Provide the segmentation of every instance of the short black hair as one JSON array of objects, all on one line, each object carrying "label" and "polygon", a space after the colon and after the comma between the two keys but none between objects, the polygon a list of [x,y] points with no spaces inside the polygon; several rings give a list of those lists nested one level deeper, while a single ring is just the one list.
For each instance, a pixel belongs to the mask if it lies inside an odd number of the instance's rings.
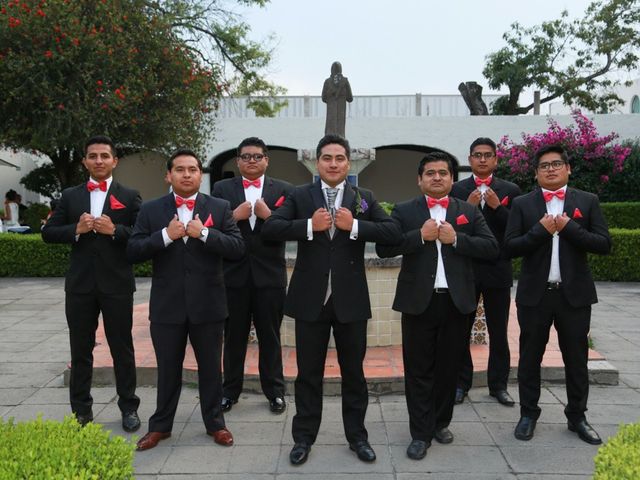
[{"label": "short black hair", "polygon": [[350,147],[349,143],[347,139],[340,135],[334,134],[328,134],[321,138],[317,146],[316,151],[316,159],[320,159],[322,148],[330,144],[337,144],[342,146],[345,150],[347,159],[350,159]]},{"label": "short black hair", "polygon": [[495,153],[497,149],[496,143],[491,139],[487,137],[480,137],[478,138],[472,142],[469,148],[469,153],[471,154],[473,152],[474,148],[481,145],[485,145],[491,147],[494,152]]},{"label": "short black hair", "polygon": [[426,164],[435,162],[442,161],[446,162],[449,173],[453,176],[454,173],[453,168],[453,163],[450,156],[446,152],[435,151],[429,153],[422,158],[419,164],[418,169],[418,176],[422,176]]},{"label": "short black hair", "polygon": [[257,137],[248,137],[241,141],[237,148],[237,156],[240,156],[241,151],[243,147],[254,146],[262,149],[264,155],[268,155],[268,150],[267,146],[263,140]]},{"label": "short black hair", "polygon": [[551,153],[556,153],[560,154],[561,158],[565,164],[569,164],[569,158],[567,153],[565,149],[561,145],[557,144],[553,144],[551,145],[547,145],[542,147],[536,151],[532,160],[533,169],[537,169],[540,161],[540,158],[546,154]]},{"label": "short black hair", "polygon": [[10,201],[14,201],[17,199],[18,195],[16,191],[12,189],[6,192],[5,197],[5,198]]},{"label": "short black hair", "polygon": [[180,148],[175,150],[170,157],[167,162],[167,171],[171,171],[173,167],[173,160],[179,156],[189,156],[194,157],[197,161],[198,166],[201,172],[203,169],[203,165],[200,159],[194,151],[190,149],[184,148]]},{"label": "short black hair", "polygon": [[114,157],[117,157],[117,151],[114,143],[111,138],[105,135],[97,135],[91,137],[85,142],[84,151],[84,155],[86,156],[88,151],[88,147],[95,144],[105,144],[110,146],[111,152]]}]

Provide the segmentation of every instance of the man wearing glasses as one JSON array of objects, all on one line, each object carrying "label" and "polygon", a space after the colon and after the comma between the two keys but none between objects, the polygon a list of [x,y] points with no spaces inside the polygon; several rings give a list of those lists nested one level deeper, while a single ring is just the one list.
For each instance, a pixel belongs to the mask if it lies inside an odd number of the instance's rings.
[{"label": "man wearing glasses", "polygon": [[[522,193],[516,184],[495,177],[494,172],[497,166],[496,145],[491,139],[480,137],[471,144],[468,160],[474,175],[454,184],[450,195],[479,207],[488,225],[499,244],[501,253],[497,259],[476,258],[473,262],[476,304],[482,294],[487,327],[490,340],[487,379],[490,396],[496,398],[500,404],[513,407],[514,401],[506,390],[510,369],[510,354],[507,336],[511,289],[513,276],[511,262],[503,248],[503,238],[512,201]],[[462,403],[472,385],[473,375],[473,364],[468,341],[460,362],[455,401],[456,405]],[[468,318],[467,338],[469,337],[475,320],[475,310]]]},{"label": "man wearing glasses", "polygon": [[237,166],[241,176],[216,182],[212,194],[229,201],[246,246],[246,254],[237,260],[224,259],[224,269],[229,315],[225,325],[223,366],[224,370],[223,396],[221,406],[223,411],[229,411],[237,401],[242,391],[245,359],[250,326],[254,324],[259,344],[259,371],[262,390],[269,401],[269,408],[273,413],[280,414],[286,409],[280,335],[286,284],[285,241],[264,241],[260,235],[263,223],[284,201],[293,188],[291,184],[265,175],[269,160],[266,143],[256,137],[243,139],[237,149]]},{"label": "man wearing glasses", "polygon": [[567,187],[571,169],[566,152],[559,145],[542,147],[534,156],[533,163],[539,188],[514,200],[505,234],[505,248],[511,257],[523,257],[516,295],[517,314],[521,332],[518,377],[521,416],[514,433],[518,440],[531,440],[541,411],[538,403],[540,395],[540,367],[552,323],[556,329],[564,363],[568,401],[565,410],[569,430],[577,433],[582,440],[593,445],[601,444],[601,439],[585,418],[589,386],[587,366],[591,305],[597,302],[596,290],[587,262],[587,253],[607,254],[611,247],[611,240],[596,195]]}]

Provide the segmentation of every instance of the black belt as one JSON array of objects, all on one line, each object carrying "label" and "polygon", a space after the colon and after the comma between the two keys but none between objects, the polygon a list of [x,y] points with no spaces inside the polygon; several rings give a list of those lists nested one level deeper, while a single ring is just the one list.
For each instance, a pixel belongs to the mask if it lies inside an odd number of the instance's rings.
[{"label": "black belt", "polygon": [[444,288],[436,287],[438,288],[434,288],[433,293],[440,294],[447,294],[449,293],[449,289],[448,288]]},{"label": "black belt", "polygon": [[562,288],[562,282],[547,282],[547,290],[557,290]]}]

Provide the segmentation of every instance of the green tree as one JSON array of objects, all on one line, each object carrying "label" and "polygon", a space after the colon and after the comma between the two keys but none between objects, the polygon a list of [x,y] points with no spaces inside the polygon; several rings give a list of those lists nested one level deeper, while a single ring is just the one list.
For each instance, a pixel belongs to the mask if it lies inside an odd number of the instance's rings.
[{"label": "green tree", "polygon": [[[94,134],[108,134],[127,151],[153,150],[167,152],[179,145],[200,149],[211,133],[217,101],[224,94],[243,93],[260,97],[278,94],[281,89],[264,80],[262,72],[271,60],[271,51],[248,38],[249,28],[231,9],[230,3],[263,6],[267,0],[239,0],[235,2],[191,0],[154,1],[140,0],[13,0],[0,3],[0,145],[42,153],[53,162],[26,180],[31,181],[53,170],[62,188],[75,184],[81,177],[81,161],[84,141]],[[40,182],[50,188],[56,181],[46,179]]]},{"label": "green tree", "polygon": [[560,18],[527,28],[517,23],[512,24],[511,30],[503,35],[506,46],[488,55],[483,74],[488,80],[489,87],[496,90],[506,86],[510,93],[494,103],[492,113],[511,115],[524,114],[533,109],[534,103],[520,107],[519,100],[524,89],[534,88],[542,92],[541,104],[560,98],[567,104],[576,105],[593,111],[606,113],[623,101],[614,93],[613,88],[621,84],[620,76],[635,71],[638,67],[640,48],[640,0],[596,0],[589,5],[581,19],[569,20],[566,10],[562,13]]}]

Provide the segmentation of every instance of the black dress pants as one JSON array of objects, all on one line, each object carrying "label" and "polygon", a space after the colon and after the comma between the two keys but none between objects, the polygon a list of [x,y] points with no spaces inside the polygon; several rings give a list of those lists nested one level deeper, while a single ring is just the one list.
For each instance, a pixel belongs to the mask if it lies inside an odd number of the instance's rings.
[{"label": "black dress pants", "polygon": [[118,406],[122,412],[137,411],[140,401],[135,394],[136,384],[136,372],[132,330],[133,294],[104,294],[97,292],[81,294],[67,292],[65,298],[65,309],[70,338],[71,360],[70,385],[70,400],[72,411],[80,415],[87,415],[91,412],[93,401],[90,391],[92,382],[93,354],[99,315],[102,312],[105,333],[113,361],[118,398]]},{"label": "black dress pants", "polygon": [[[511,298],[510,294],[511,288],[484,288],[476,287],[476,304],[482,293],[486,321],[489,338],[489,357],[487,375],[489,391],[494,392],[507,389],[508,380],[510,369],[510,353],[507,333]],[[472,387],[473,373],[473,363],[470,349],[467,341],[467,345],[463,352],[457,386],[466,392]],[[467,340],[470,336],[476,316],[475,311],[468,316],[467,331]]]},{"label": "black dress pants", "polygon": [[292,432],[294,441],[306,443],[310,445],[315,442],[321,422],[323,399],[323,383],[325,363],[330,334],[332,327],[341,375],[342,415],[345,434],[348,442],[353,443],[368,439],[368,433],[364,425],[364,421],[368,404],[368,391],[363,369],[363,362],[366,352],[366,342],[367,320],[347,323],[337,322],[332,300],[330,297],[322,310],[317,321],[311,322],[295,321],[296,354],[298,373],[295,383],[295,392],[296,414],[293,419]]},{"label": "black dress pants", "polygon": [[465,342],[467,315],[459,312],[455,307],[448,293],[434,293],[428,307],[422,314],[414,315],[402,313],[402,321],[403,356],[405,375],[405,392],[410,422],[410,432],[412,439],[429,442],[433,437],[435,430],[447,427],[451,421],[454,403],[458,365]]},{"label": "black dress pants", "polygon": [[565,368],[567,399],[565,414],[568,420],[575,423],[585,418],[589,388],[587,363],[588,359],[588,333],[590,328],[591,306],[573,307],[567,302],[561,289],[546,290],[540,304],[536,306],[517,305],[518,320],[520,327],[520,357],[518,367],[518,378],[521,414],[538,420],[541,410],[538,404],[541,387],[540,371],[542,359],[548,342],[551,325],[555,326]]},{"label": "black dress pants", "polygon": [[265,396],[270,400],[276,397],[283,397],[285,393],[280,335],[280,328],[283,316],[283,307],[285,296],[285,288],[257,288],[249,285],[245,288],[227,288],[227,300],[229,311],[229,316],[225,323],[223,367],[224,371],[223,393],[225,397],[237,400],[242,391],[248,337],[252,321],[255,327],[259,345],[259,371],[262,390]]}]

